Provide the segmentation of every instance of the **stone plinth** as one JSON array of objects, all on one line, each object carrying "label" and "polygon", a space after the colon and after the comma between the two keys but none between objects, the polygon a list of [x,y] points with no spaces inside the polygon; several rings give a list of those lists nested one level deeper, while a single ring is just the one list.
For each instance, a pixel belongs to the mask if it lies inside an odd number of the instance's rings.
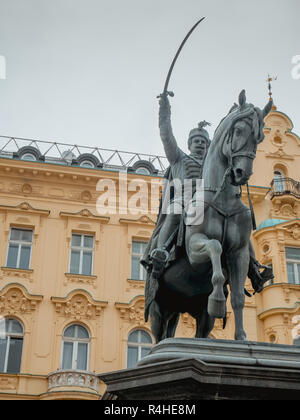
[{"label": "stone plinth", "polygon": [[300,399],[300,348],[296,346],[277,345],[265,343],[204,339],[185,339],[181,338],[164,340],[152,348],[151,353],[139,363],[136,368],[99,375],[100,379],[106,383],[108,389],[102,399],[111,400],[190,400],[213,399],[236,399],[251,400],[274,399]]}]

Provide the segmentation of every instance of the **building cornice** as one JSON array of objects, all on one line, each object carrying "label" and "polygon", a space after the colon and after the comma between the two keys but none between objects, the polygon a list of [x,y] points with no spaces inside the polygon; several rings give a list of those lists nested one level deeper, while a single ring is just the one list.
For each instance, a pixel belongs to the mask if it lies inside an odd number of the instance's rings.
[{"label": "building cornice", "polygon": [[94,215],[90,210],[86,209],[82,209],[82,210],[73,213],[69,212],[61,212],[59,213],[60,217],[65,218],[69,218],[80,219],[85,218],[90,220],[99,221],[102,223],[107,223],[110,221],[110,217],[109,217]]},{"label": "building cornice", "polygon": [[49,216],[51,211],[47,210],[34,208],[30,203],[26,202],[23,202],[15,206],[1,205],[0,206],[0,211],[13,211],[22,213],[25,212],[29,214],[39,215],[44,216]]}]

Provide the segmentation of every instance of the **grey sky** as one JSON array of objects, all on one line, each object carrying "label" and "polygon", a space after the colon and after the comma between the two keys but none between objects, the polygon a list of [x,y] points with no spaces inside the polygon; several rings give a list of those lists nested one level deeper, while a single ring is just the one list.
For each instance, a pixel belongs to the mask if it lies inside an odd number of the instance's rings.
[{"label": "grey sky", "polygon": [[0,55],[5,56],[7,68],[6,80],[0,80],[0,134],[149,153],[163,154],[157,126],[158,101],[156,97],[162,90],[167,72],[177,48],[192,25],[204,15],[207,19],[198,27],[186,45],[175,67],[169,88],[175,92],[172,102],[172,116],[174,135],[185,150],[188,131],[204,119],[214,124],[209,130],[211,134],[221,119],[237,99],[240,90],[246,88],[247,100],[261,107],[268,101],[266,77],[270,73],[279,77],[273,86],[273,96],[278,109],[288,114],[294,123],[296,133],[300,135],[300,81],[292,78],[292,57],[300,54],[300,0],[288,0],[284,2],[265,0],[141,0],[0,0]]}]

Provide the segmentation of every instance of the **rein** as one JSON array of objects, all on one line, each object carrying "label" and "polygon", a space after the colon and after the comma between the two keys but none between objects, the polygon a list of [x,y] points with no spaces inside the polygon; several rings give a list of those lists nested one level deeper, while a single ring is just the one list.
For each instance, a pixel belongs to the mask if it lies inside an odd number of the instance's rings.
[{"label": "rein", "polygon": [[[206,191],[214,192],[217,194],[214,197],[212,202],[205,201],[205,204],[212,208],[225,218],[225,225],[223,230],[223,234],[222,245],[223,245],[225,238],[226,230],[227,232],[228,219],[238,214],[247,210],[243,209],[229,214],[225,212],[216,205],[215,202],[218,197],[220,193],[224,191],[226,186],[226,181],[228,177],[231,173],[233,169],[233,159],[236,157],[246,157],[253,160],[255,159],[256,155],[254,152],[233,152],[232,147],[232,141],[230,142],[231,148],[231,152],[230,156],[227,156],[228,160],[228,166],[225,172],[223,177],[221,186],[218,188],[212,188],[208,187],[203,190]],[[250,194],[249,185],[247,181],[247,191],[248,199],[251,215],[253,230],[257,230],[256,220],[253,205]]]}]

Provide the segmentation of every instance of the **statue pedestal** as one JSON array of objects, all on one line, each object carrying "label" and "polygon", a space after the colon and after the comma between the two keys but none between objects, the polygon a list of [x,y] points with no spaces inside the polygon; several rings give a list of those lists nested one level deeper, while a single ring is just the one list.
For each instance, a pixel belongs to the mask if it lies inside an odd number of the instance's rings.
[{"label": "statue pedestal", "polygon": [[295,399],[300,399],[300,347],[264,343],[206,339],[189,339],[180,338],[165,340],[153,347],[150,354],[140,362],[136,368],[98,375],[100,379],[107,385],[107,391],[102,398],[106,400],[177,400],[226,399],[230,400]]}]

